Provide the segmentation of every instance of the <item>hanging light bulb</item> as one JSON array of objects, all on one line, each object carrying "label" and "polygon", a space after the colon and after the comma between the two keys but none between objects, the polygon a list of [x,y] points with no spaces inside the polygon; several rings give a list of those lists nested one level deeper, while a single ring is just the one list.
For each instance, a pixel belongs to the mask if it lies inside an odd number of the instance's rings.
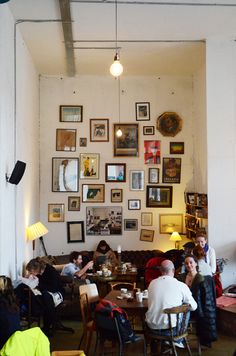
[{"label": "hanging light bulb", "polygon": [[118,53],[115,54],[115,55],[113,64],[110,67],[110,73],[115,77],[116,77],[120,76],[123,72],[123,66],[120,62],[120,59]]},{"label": "hanging light bulb", "polygon": [[120,126],[116,132],[116,136],[119,137],[123,136],[121,135],[123,134],[121,128],[120,130]]},{"label": "hanging light bulb", "polygon": [[120,62],[120,58],[118,53],[117,36],[117,0],[115,0],[115,39],[116,51],[114,59],[114,61],[110,67],[110,73],[115,77],[119,77],[123,72],[123,66]]}]

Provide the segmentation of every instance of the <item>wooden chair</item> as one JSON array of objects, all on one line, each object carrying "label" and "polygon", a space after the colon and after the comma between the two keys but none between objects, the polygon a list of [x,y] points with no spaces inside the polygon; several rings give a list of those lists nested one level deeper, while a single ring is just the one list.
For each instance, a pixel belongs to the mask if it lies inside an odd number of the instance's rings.
[{"label": "wooden chair", "polygon": [[92,284],[88,284],[80,285],[79,288],[80,295],[84,293],[88,294],[87,295],[88,301],[89,304],[94,303],[96,303],[99,299],[99,295],[97,287],[98,286],[94,283],[90,283]]},{"label": "wooden chair", "polygon": [[[114,351],[115,355],[124,356],[125,346],[138,342],[143,342],[143,355],[145,356],[147,355],[146,350],[146,342],[143,336],[136,337],[135,341],[123,341],[121,335],[119,328],[119,324],[118,323],[116,315],[112,318],[111,318],[100,313],[96,313],[95,318],[97,336],[94,353],[94,356],[103,355],[106,348],[109,353]],[[108,346],[107,343],[107,341],[111,342],[112,344]],[[117,350],[117,345],[118,347],[118,353]],[[97,351],[98,348],[98,353]]]},{"label": "wooden chair", "polygon": [[82,293],[81,295],[80,293],[80,304],[82,320],[83,327],[83,331],[78,348],[79,349],[81,349],[81,347],[84,341],[84,346],[83,348],[86,355],[89,354],[89,351],[91,343],[92,335],[96,330],[94,320],[92,319],[90,306],[88,301],[88,297],[86,293]]},{"label": "wooden chair", "polygon": [[[184,304],[177,307],[165,309],[163,312],[168,315],[168,319],[169,327],[167,330],[169,330],[169,336],[163,335],[159,335],[150,329],[145,329],[145,334],[146,342],[149,343],[152,341],[156,341],[160,343],[160,355],[173,351],[174,355],[176,356],[178,355],[176,349],[175,343],[183,339],[183,344],[187,349],[189,355],[192,355],[188,342],[187,337],[188,333],[187,332],[187,323],[186,321],[189,310],[189,305]],[[173,328],[172,324],[172,320],[171,316],[176,316],[176,327]]]},{"label": "wooden chair", "polygon": [[125,288],[129,290],[130,291],[134,290],[136,287],[136,282],[131,282],[133,283],[129,282],[115,281],[113,282],[109,282],[110,289],[113,290],[120,290],[121,288]]}]

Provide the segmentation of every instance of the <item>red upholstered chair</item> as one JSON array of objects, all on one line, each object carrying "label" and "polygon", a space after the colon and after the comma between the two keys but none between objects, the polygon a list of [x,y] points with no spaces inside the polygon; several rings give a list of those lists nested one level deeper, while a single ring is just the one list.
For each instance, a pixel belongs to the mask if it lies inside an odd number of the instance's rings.
[{"label": "red upholstered chair", "polygon": [[147,288],[152,280],[158,278],[160,275],[161,277],[160,267],[161,263],[166,259],[163,257],[152,257],[147,263],[145,267],[145,284]]}]

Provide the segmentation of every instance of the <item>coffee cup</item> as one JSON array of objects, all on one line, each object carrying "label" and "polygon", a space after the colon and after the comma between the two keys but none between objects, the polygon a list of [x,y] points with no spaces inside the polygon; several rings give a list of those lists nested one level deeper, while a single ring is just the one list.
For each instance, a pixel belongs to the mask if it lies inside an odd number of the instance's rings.
[{"label": "coffee cup", "polygon": [[121,288],[120,292],[123,294],[126,294],[128,292],[127,288]]},{"label": "coffee cup", "polygon": [[142,302],[143,298],[143,293],[141,292],[136,292],[136,301],[138,302]]}]

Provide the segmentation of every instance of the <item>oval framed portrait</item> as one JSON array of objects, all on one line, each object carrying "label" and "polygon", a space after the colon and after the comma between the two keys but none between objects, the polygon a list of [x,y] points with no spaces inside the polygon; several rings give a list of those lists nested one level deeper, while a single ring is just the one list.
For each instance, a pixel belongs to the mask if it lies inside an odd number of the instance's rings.
[{"label": "oval framed portrait", "polygon": [[182,129],[182,120],[177,113],[173,112],[164,112],[164,113],[160,115],[157,119],[157,130],[164,136],[168,136],[173,137],[177,135]]}]

